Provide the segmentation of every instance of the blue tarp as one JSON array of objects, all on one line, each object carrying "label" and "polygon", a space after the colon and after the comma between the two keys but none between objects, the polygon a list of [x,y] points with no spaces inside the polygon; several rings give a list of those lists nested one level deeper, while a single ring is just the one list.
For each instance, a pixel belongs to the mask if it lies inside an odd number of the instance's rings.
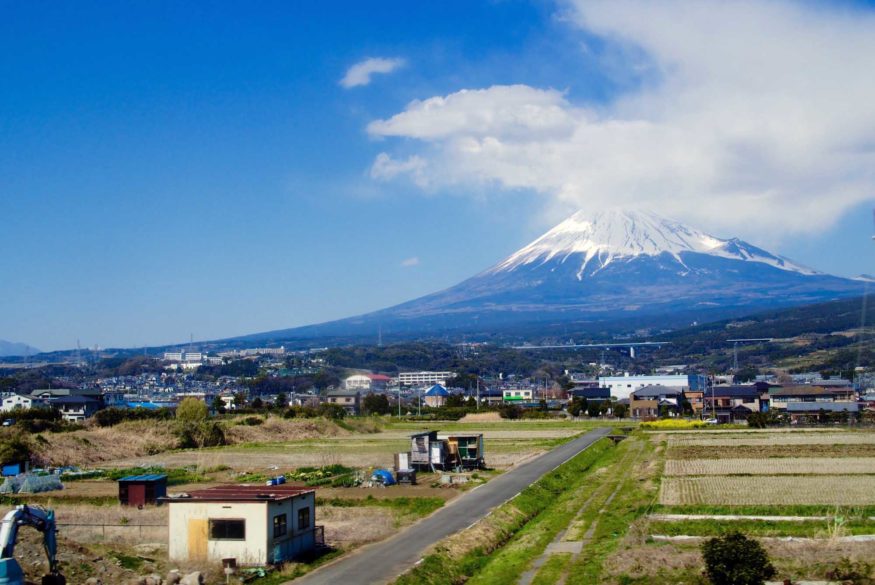
[{"label": "blue tarp", "polygon": [[395,479],[391,472],[387,470],[379,469],[374,471],[370,480],[379,482],[386,486],[393,485],[396,483]]}]

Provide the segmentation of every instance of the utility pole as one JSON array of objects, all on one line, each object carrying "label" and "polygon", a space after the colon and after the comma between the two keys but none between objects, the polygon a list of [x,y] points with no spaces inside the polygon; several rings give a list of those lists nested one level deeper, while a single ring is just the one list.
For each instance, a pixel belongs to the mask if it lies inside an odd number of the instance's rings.
[{"label": "utility pole", "polygon": [[476,410],[480,411],[479,410],[480,402],[480,393],[479,374],[476,378]]},{"label": "utility pole", "polygon": [[402,387],[400,383],[399,382],[398,391],[398,417],[400,421],[401,415],[401,393]]}]

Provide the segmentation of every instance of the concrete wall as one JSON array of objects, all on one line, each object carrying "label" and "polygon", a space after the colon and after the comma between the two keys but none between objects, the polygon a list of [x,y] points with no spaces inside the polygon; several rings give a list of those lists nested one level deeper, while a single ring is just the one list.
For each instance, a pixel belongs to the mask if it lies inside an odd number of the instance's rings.
[{"label": "concrete wall", "polygon": [[[272,526],[268,526],[268,502],[242,503],[224,503],[191,501],[169,502],[169,558],[174,561],[203,560],[219,561],[224,558],[235,558],[240,565],[264,565],[269,563],[268,539],[272,532]],[[242,519],[246,521],[245,540],[209,540],[208,523],[209,519]]]}]

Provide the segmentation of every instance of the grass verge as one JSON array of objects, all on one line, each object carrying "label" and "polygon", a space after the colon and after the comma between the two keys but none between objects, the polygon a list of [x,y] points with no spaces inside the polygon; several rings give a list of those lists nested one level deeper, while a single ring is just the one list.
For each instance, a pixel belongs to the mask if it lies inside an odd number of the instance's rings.
[{"label": "grass verge", "polygon": [[[395,583],[399,585],[439,585],[465,583],[490,561],[490,554],[506,543],[524,528],[534,518],[552,506],[589,469],[613,446],[609,439],[601,439],[570,460],[549,473],[523,491],[513,499],[499,507],[488,516],[473,526],[443,541],[413,569],[403,575]],[[537,550],[519,551],[505,561],[506,571],[500,567],[495,571],[497,578],[509,572],[516,571],[544,548],[556,531],[545,530],[537,531],[536,540],[543,545]],[[488,582],[509,582],[505,580]]]}]

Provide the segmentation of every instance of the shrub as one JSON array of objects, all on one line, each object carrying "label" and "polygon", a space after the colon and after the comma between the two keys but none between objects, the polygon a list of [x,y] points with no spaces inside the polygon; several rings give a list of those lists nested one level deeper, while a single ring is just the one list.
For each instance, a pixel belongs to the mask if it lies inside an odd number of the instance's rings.
[{"label": "shrub", "polygon": [[179,447],[184,448],[196,448],[221,446],[226,444],[225,436],[221,426],[217,422],[204,421],[196,423],[189,423],[181,424],[177,430],[177,434],[179,441]]},{"label": "shrub", "polygon": [[756,540],[750,539],[738,532],[730,532],[722,536],[710,539],[703,543],[701,548],[706,567],[706,574],[710,582],[714,585],[761,585],[768,579],[774,576],[776,572],[765,550]]},{"label": "shrub", "polygon": [[0,463],[7,463],[30,460],[32,452],[32,447],[29,441],[19,434],[8,435],[0,439]]},{"label": "shrub", "polygon": [[499,407],[499,413],[501,417],[507,419],[512,420],[519,419],[522,413],[522,409],[518,406],[514,404],[507,405],[503,405]]},{"label": "shrub", "polygon": [[852,561],[847,558],[842,558],[835,568],[826,572],[826,577],[831,580],[856,585],[871,585],[875,584],[875,579],[871,579],[872,570],[872,566],[864,561]]},{"label": "shrub", "polygon": [[157,409],[137,408],[132,409],[112,407],[98,411],[94,416],[95,423],[101,427],[108,427],[113,426],[122,422],[140,420],[168,420],[174,416],[170,409],[162,408]]},{"label": "shrub", "polygon": [[182,400],[178,405],[176,412],[176,416],[177,420],[183,423],[197,423],[205,420],[209,417],[208,407],[203,401],[190,397]]},{"label": "shrub", "polygon": [[247,416],[237,422],[238,425],[251,426],[257,426],[261,425],[265,422],[261,417],[255,416]]}]

